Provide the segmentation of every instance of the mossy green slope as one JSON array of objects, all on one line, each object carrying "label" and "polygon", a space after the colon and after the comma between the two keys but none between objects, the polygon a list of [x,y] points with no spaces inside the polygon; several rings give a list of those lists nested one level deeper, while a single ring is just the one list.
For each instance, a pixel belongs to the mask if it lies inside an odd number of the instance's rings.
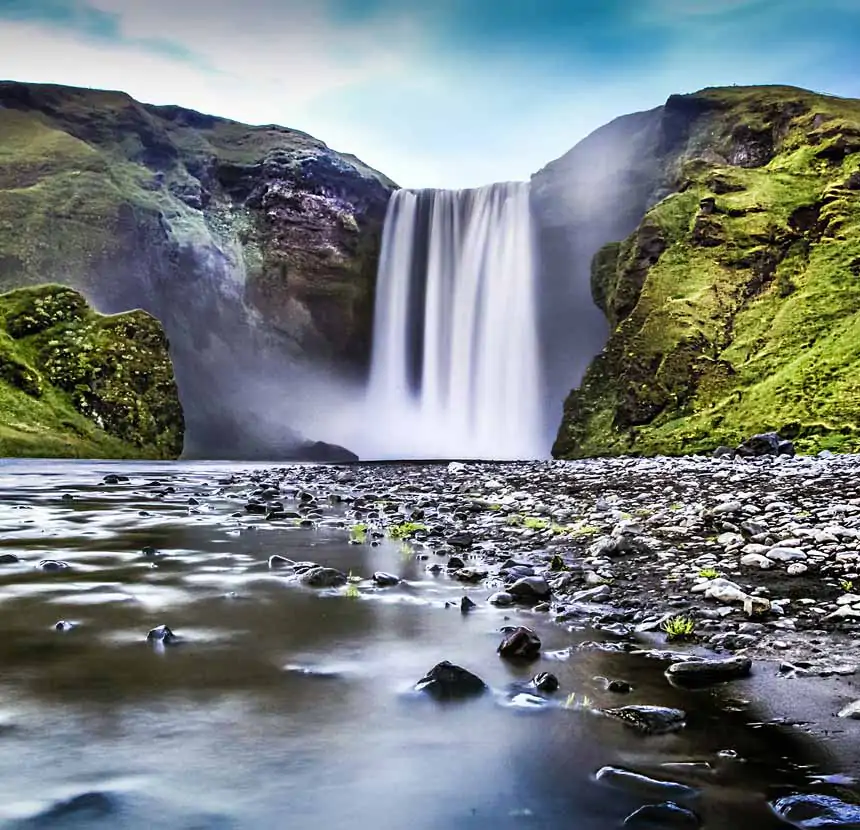
[{"label": "mossy green slope", "polygon": [[791,87],[710,89],[681,99],[690,116],[683,143],[667,162],[666,175],[676,191],[650,209],[633,236],[605,247],[592,262],[592,289],[612,328],[609,340],[568,399],[553,453],[558,457],[628,454],[678,454],[705,451],[722,444],[733,445],[756,431],[775,430],[794,438],[799,450],[860,450],[860,102],[818,95]]},{"label": "mossy green slope", "polygon": [[277,126],[250,126],[176,107],[143,105],[124,93],[0,81],[0,288],[9,289],[50,279],[77,288],[110,310],[146,305],[171,329],[154,297],[166,283],[188,289],[191,303],[195,283],[206,277],[214,260],[229,260],[242,300],[263,322],[312,355],[360,364],[369,352],[374,279],[383,217],[393,183],[349,154],[337,153],[306,133]]},{"label": "mossy green slope", "polygon": [[160,323],[141,310],[108,316],[93,313],[80,293],[54,284],[0,294],[0,456],[119,458],[176,458],[182,450],[184,424],[166,341]]}]

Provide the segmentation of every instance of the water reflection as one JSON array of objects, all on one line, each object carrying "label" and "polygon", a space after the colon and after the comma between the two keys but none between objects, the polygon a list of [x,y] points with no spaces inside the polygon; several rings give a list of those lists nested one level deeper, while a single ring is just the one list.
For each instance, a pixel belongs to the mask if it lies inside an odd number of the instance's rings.
[{"label": "water reflection", "polygon": [[[0,467],[0,553],[14,553],[22,561],[0,567],[0,818],[8,827],[259,828],[318,825],[336,828],[579,828],[589,830],[612,828],[649,799],[593,781],[595,771],[607,764],[690,785],[699,792],[688,804],[712,828],[779,827],[765,800],[800,785],[818,759],[814,748],[785,730],[750,730],[747,706],[726,706],[726,692],[685,692],[667,685],[656,662],[619,653],[567,650],[585,637],[541,624],[537,615],[493,609],[483,602],[490,591],[468,590],[480,607],[466,616],[444,604],[459,601],[463,586],[426,572],[427,563],[403,554],[400,544],[349,546],[341,506],[325,506],[327,526],[308,531],[243,513],[251,487],[236,466],[18,462]],[[406,581],[386,590],[362,584],[359,597],[301,588],[267,565],[272,554],[313,561],[369,577],[375,569],[393,572]],[[678,733],[645,737],[617,722],[562,705],[571,691],[601,707],[643,702],[687,709],[689,727]],[[414,682],[443,658],[478,673],[496,692],[476,701],[442,706],[408,692]],[[558,653],[526,667],[497,659],[498,627],[514,620],[538,627],[546,650]],[[550,670],[562,681],[556,704],[536,710],[499,705],[510,685]],[[155,648],[145,641],[147,630],[166,623],[183,639],[176,647]],[[632,682],[634,693],[619,698],[592,680],[598,674]],[[47,556],[69,562],[70,570],[45,574],[35,564]],[[108,472],[129,474],[128,482],[105,487],[100,480]],[[70,631],[55,630],[58,619],[77,623]],[[236,484],[217,484],[235,471]]]}]

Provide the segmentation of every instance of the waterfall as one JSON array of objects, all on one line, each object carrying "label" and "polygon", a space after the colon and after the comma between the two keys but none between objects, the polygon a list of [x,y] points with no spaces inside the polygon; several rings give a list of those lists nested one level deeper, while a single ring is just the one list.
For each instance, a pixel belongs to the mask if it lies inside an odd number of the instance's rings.
[{"label": "waterfall", "polygon": [[536,324],[535,277],[528,183],[501,183],[471,190],[397,190],[390,199],[384,228],[377,286],[367,420],[362,458],[477,458],[510,459],[543,457],[547,452],[541,432],[540,371]]}]

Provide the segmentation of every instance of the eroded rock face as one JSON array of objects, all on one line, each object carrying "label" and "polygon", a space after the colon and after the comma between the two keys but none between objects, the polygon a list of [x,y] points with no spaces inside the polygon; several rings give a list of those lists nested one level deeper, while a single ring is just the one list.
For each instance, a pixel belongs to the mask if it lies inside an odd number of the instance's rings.
[{"label": "eroded rock face", "polygon": [[[124,94],[4,81],[0,93],[0,281],[8,287],[57,280],[84,292],[100,311],[115,313],[141,307],[161,321],[169,338],[188,429],[187,454],[200,457],[297,458],[296,445],[321,437],[292,432],[286,392],[275,412],[272,387],[305,383],[312,366],[341,375],[361,375],[369,355],[375,275],[383,220],[393,183],[349,154],[339,154],[305,133],[274,126],[252,127],[179,108],[143,105]],[[47,163],[27,148],[52,146]],[[6,147],[4,135],[17,135],[21,141]],[[112,174],[121,158],[124,176]]]}]

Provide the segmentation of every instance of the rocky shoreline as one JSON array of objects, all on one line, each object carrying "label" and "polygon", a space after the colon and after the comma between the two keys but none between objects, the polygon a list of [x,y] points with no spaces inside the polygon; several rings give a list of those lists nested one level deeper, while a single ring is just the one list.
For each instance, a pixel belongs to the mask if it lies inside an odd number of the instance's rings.
[{"label": "rocky shoreline", "polygon": [[391,464],[293,467],[282,471],[281,490],[263,484],[272,473],[257,473],[260,483],[246,509],[285,519],[275,501],[292,481],[302,521],[313,521],[318,498],[344,502],[356,544],[375,544],[386,535],[403,539],[432,572],[445,571],[463,583],[465,597],[474,585],[495,590],[489,601],[545,615],[572,630],[590,629],[604,635],[581,647],[644,653],[677,666],[691,659],[726,660],[706,679],[709,683],[747,676],[754,660],[753,681],[739,681],[738,689],[828,677],[827,693],[812,706],[815,695],[806,681],[801,701],[779,692],[783,709],[773,714],[789,723],[798,720],[792,706],[800,707],[809,732],[854,734],[849,722],[859,708],[852,680],[860,663],[860,493],[858,456],[835,456],[825,452],[817,456],[628,458],[516,463]]}]

